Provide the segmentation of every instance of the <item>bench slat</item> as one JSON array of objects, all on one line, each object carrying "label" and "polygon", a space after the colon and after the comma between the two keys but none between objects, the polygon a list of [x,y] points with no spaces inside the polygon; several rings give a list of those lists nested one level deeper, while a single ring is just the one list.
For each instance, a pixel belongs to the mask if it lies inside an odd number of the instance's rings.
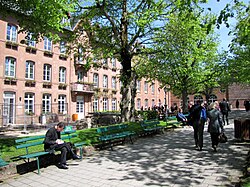
[{"label": "bench slat", "polygon": [[28,154],[19,156],[20,158],[25,159],[34,158],[44,155],[50,154],[50,152],[36,152],[34,153]]},{"label": "bench slat", "polygon": [[17,145],[16,146],[17,149],[29,147],[43,144],[43,139],[42,141],[32,142],[23,144]]},{"label": "bench slat", "polygon": [[15,143],[20,143],[29,141],[36,140],[40,139],[45,138],[45,135],[41,135],[39,136],[29,137],[27,138],[17,139],[16,138]]}]

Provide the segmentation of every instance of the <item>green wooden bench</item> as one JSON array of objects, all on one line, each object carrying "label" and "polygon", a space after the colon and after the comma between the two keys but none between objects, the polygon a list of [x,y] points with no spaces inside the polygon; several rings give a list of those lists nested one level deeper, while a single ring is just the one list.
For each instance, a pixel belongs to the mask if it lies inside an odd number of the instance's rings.
[{"label": "green wooden bench", "polygon": [[102,127],[97,128],[97,133],[101,134],[100,135],[99,139],[102,145],[101,144],[101,149],[105,143],[108,143],[111,150],[113,150],[113,141],[116,140],[120,139],[121,140],[124,142],[125,142],[125,139],[128,138],[130,139],[131,144],[133,144],[132,137],[134,134],[135,136],[135,132],[129,131],[128,129],[128,125],[126,124],[118,124],[118,125]]},{"label": "green wooden bench", "polygon": [[166,122],[167,126],[170,125],[174,126],[178,126],[182,124],[182,122],[177,121],[177,117],[175,116],[169,116],[171,117],[167,117]]},{"label": "green wooden bench", "polygon": [[164,133],[164,128],[163,126],[159,126],[160,123],[158,119],[152,119],[150,120],[145,120],[140,123],[142,124],[140,124],[145,134],[160,133],[158,132],[163,133]]},{"label": "green wooden bench", "polygon": [[[41,151],[33,152],[32,152],[28,149],[35,146],[43,145],[43,142],[45,137],[45,135],[39,135],[41,136],[25,137],[27,138],[16,139],[15,141],[16,145],[16,149],[24,149],[25,147],[25,153],[24,155],[20,155],[19,158],[24,159],[25,162],[29,161],[31,158],[35,158],[37,162],[38,175],[39,173],[40,175],[40,166],[39,157],[45,155],[50,154],[54,154],[43,150],[43,146],[42,147]],[[61,134],[61,139],[66,141],[67,139],[70,143],[71,138],[77,137],[76,131],[74,130],[70,130],[72,131],[66,130],[68,131],[63,131]],[[80,142],[74,147],[78,147],[80,148],[81,158],[82,156],[82,146],[85,145],[85,142]]]},{"label": "green wooden bench", "polygon": [[7,161],[6,163],[0,156],[0,167],[3,167],[8,165]]}]

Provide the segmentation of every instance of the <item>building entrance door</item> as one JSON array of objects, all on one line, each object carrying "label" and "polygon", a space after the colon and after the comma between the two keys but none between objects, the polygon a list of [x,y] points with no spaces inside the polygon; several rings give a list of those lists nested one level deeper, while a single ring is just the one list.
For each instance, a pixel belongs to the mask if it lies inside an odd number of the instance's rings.
[{"label": "building entrance door", "polygon": [[84,97],[82,96],[77,96],[76,111],[76,112],[78,115],[78,120],[80,120],[84,118]]},{"label": "building entrance door", "polygon": [[14,124],[15,108],[15,93],[11,92],[5,92],[3,97],[4,101],[3,108],[3,125]]}]

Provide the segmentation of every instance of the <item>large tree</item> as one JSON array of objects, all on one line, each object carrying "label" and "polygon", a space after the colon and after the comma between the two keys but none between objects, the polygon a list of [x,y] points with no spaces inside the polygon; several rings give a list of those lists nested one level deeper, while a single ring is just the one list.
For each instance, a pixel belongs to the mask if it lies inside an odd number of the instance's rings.
[{"label": "large tree", "polygon": [[121,63],[122,67],[120,78],[123,84],[121,91],[122,99],[120,104],[123,121],[134,121],[134,101],[136,94],[136,80],[137,76],[134,68],[133,67],[133,63],[138,60],[137,57],[140,53],[142,59],[151,51],[144,50],[154,43],[159,42],[154,39],[156,32],[162,29],[163,23],[167,15],[179,9],[185,9],[190,10],[193,3],[197,3],[200,1],[190,1],[188,4],[186,1],[142,0],[138,1],[130,0],[104,0],[102,1],[96,1],[92,5],[79,7],[81,12],[78,17],[83,21],[82,26],[87,33],[92,51],[91,53],[98,56],[109,57],[116,56]]},{"label": "large tree", "polygon": [[[87,59],[99,56],[103,58],[116,56],[122,65],[121,75],[120,78],[123,84],[121,91],[122,95],[121,105],[122,121],[134,121],[134,99],[136,95],[136,75],[132,66],[132,62],[138,54],[148,52],[141,49],[155,42],[154,37],[155,32],[160,31],[166,15],[179,9],[192,11],[191,5],[207,1],[205,0],[192,0],[188,1],[184,0],[141,0],[137,1],[133,0],[97,0],[88,2],[86,1],[63,0],[55,1],[49,0],[21,1],[9,0],[5,1],[1,0],[1,10],[5,11],[18,12],[13,14],[19,16],[26,17],[27,22],[19,19],[22,28],[29,30],[33,33],[47,34],[49,32],[53,34],[58,31],[62,31],[61,20],[69,12],[73,12],[72,7],[77,11],[71,16],[78,21],[77,27],[77,32],[73,33],[72,37],[78,38],[82,31],[86,31],[88,40],[85,44],[87,45],[85,53]],[[90,53],[94,55],[87,55]],[[87,63],[91,62],[87,60]]]},{"label": "large tree", "polygon": [[153,49],[156,51],[155,55],[150,56],[146,66],[141,66],[140,69],[142,76],[147,76],[142,72],[150,72],[149,69],[154,69],[158,70],[147,74],[150,78],[156,78],[165,85],[177,96],[182,97],[184,112],[187,112],[187,98],[189,94],[200,92],[206,89],[207,85],[216,84],[216,78],[218,75],[218,71],[216,62],[218,62],[218,58],[217,49],[218,43],[214,34],[212,25],[215,23],[215,17],[212,15],[202,15],[199,9],[194,9],[190,11],[183,10],[174,12],[168,16],[163,30],[157,32],[156,44]]},{"label": "large tree", "polygon": [[230,33],[233,34],[233,39],[231,44],[230,45],[230,51],[232,54],[228,61],[229,73],[231,77],[233,77],[232,81],[241,83],[246,84],[250,84],[250,30],[250,1],[248,4],[240,3],[239,2],[234,5],[232,10],[235,11],[236,19],[237,21],[234,30]]}]

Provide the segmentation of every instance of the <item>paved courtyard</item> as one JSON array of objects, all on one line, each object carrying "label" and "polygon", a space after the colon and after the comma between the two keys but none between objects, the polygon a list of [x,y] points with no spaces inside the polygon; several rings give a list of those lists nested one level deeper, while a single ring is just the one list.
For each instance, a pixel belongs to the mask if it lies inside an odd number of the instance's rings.
[{"label": "paved courtyard", "polygon": [[53,165],[41,169],[41,175],[36,175],[37,171],[27,173],[7,180],[0,184],[0,186],[6,187],[11,186],[21,187],[32,186],[36,187],[49,186],[85,186],[89,187],[106,186],[117,186],[121,187],[142,186],[183,186],[181,187],[200,186],[204,187],[211,186],[235,186],[242,174],[242,170],[249,148],[247,144],[241,143],[237,143],[234,138],[233,120],[230,120],[230,125],[224,127],[230,142],[219,145],[218,152],[212,152],[210,137],[206,125],[204,135],[204,146],[203,151],[199,151],[195,150],[193,138],[193,129],[187,127],[166,132],[162,135],[137,139],[133,145],[129,144],[114,147],[114,151],[105,150],[98,152],[92,156],[85,158],[81,161],[77,161],[69,160],[69,170],[62,170]]}]

